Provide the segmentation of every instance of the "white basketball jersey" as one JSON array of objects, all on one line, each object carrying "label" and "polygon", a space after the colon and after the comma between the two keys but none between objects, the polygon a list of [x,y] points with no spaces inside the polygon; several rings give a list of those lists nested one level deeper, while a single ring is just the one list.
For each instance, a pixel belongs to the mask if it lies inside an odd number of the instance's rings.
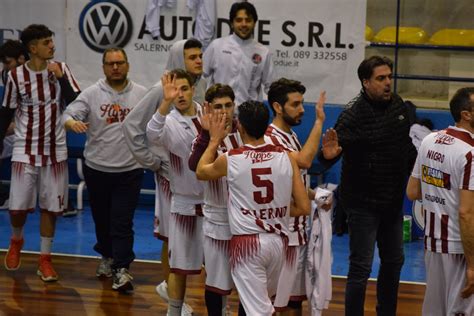
[{"label": "white basketball jersey", "polygon": [[[62,111],[62,101],[60,85],[54,74],[46,69],[42,71],[33,71],[25,64],[10,71],[6,88],[3,106],[12,109],[16,109],[15,124],[15,133],[16,139],[13,150],[12,161],[24,162],[36,166],[43,166],[62,161],[67,159],[66,137],[65,130],[61,121]],[[66,77],[75,91],[79,91],[77,84],[65,63],[58,63]]]},{"label": "white basketball jersey", "polygon": [[459,206],[460,190],[474,190],[474,172],[473,157],[474,135],[463,129],[455,127],[450,127],[444,130],[426,136],[420,147],[412,176],[421,180],[422,195],[425,218],[425,248],[431,251],[441,253],[463,253],[459,223]]},{"label": "white basketball jersey", "polygon": [[[288,133],[280,129],[273,124],[270,124],[265,133],[265,141],[276,146],[280,146],[289,151],[301,151],[302,147],[296,133],[292,131]],[[308,216],[299,216],[295,217],[290,217],[289,228],[290,233],[289,244],[293,246],[296,245],[304,245],[307,240],[306,230],[308,229]],[[309,183],[307,172],[307,169],[300,169],[303,182],[308,189]]]},{"label": "white basketball jersey", "polygon": [[227,177],[229,188],[229,199],[228,203],[230,228],[233,235],[242,235],[262,233],[275,233],[287,236],[292,188],[292,176],[293,172],[290,159],[283,148],[269,144],[264,144],[255,147],[248,145],[232,150],[227,153],[228,164]]}]

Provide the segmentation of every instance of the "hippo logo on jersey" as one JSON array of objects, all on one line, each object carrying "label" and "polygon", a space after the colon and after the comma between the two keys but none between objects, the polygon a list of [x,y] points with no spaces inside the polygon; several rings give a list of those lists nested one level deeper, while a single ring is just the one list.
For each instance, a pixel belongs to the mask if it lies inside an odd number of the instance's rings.
[{"label": "hippo logo on jersey", "polygon": [[254,54],[252,57],[253,62],[256,64],[260,64],[262,60],[262,56],[258,54]]},{"label": "hippo logo on jersey", "polygon": [[107,124],[119,123],[124,121],[127,115],[130,111],[130,109],[128,108],[122,107],[118,104],[102,104],[100,107],[100,116],[104,118],[105,118]]},{"label": "hippo logo on jersey", "polygon": [[246,159],[251,159],[253,164],[256,163],[265,162],[263,161],[268,161],[274,158],[273,154],[270,152],[260,152],[249,150],[251,151],[244,151],[244,153],[243,153]]},{"label": "hippo logo on jersey", "polygon": [[451,136],[446,134],[445,131],[444,131],[437,133],[435,136],[435,143],[438,144],[451,145],[455,142],[455,138]]},{"label": "hippo logo on jersey", "polygon": [[101,53],[108,48],[115,47],[124,47],[129,41],[132,35],[133,26],[131,16],[125,7],[116,0],[94,0],[87,4],[82,11],[79,20],[79,29],[81,37],[88,47],[97,52]]},{"label": "hippo logo on jersey", "polygon": [[422,165],[422,180],[424,183],[449,190],[451,189],[450,178],[450,174],[445,173],[440,170],[424,165]]}]

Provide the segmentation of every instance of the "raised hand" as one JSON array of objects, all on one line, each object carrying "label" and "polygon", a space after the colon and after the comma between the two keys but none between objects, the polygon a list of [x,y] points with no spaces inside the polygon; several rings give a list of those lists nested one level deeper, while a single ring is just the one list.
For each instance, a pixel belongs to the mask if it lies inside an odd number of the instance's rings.
[{"label": "raised hand", "polygon": [[337,133],[333,128],[329,128],[323,135],[322,140],[322,151],[324,158],[329,160],[335,158],[342,152],[342,148],[343,147],[339,146],[338,140]]},{"label": "raised hand", "polygon": [[225,125],[226,125],[226,118],[225,113],[218,112],[216,113],[212,113],[210,116],[210,121],[209,132],[211,140],[219,143],[227,136],[228,132]]},{"label": "raised hand", "polygon": [[162,77],[161,80],[163,88],[163,99],[168,102],[170,103],[174,101],[178,96],[179,92],[177,87],[176,84],[176,76],[173,75],[169,73],[165,73]]},{"label": "raised hand", "polygon": [[202,107],[202,113],[200,112],[198,113],[198,117],[199,116],[202,129],[209,131],[210,125],[210,121],[212,114],[211,115],[212,110],[208,102],[206,101],[204,101],[204,103]]},{"label": "raised hand", "polygon": [[326,101],[326,91],[322,91],[320,94],[320,95],[315,107],[316,115],[316,120],[318,120],[322,122],[324,122],[326,117],[324,110],[324,105]]}]

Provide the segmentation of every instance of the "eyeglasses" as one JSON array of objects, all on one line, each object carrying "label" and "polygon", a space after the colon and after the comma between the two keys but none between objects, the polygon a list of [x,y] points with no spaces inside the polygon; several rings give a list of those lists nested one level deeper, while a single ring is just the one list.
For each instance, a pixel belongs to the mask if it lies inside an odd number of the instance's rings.
[{"label": "eyeglasses", "polygon": [[126,64],[128,62],[126,61],[113,61],[109,62],[104,62],[104,65],[107,66],[113,67],[114,65],[121,66]]}]

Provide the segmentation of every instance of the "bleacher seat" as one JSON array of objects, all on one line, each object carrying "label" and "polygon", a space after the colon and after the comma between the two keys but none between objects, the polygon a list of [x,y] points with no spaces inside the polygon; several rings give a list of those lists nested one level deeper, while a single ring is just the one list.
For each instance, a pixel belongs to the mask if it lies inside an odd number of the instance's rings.
[{"label": "bleacher seat", "polygon": [[[398,42],[401,44],[421,44],[425,43],[428,39],[428,35],[422,28],[418,27],[399,27],[399,37]],[[388,43],[395,43],[396,39],[396,26],[389,26],[391,27],[386,27],[381,30],[377,33],[373,39],[373,42]]]},{"label": "bleacher seat", "polygon": [[366,41],[370,41],[372,40],[374,36],[374,32],[372,28],[366,25],[365,30],[365,39]]},{"label": "bleacher seat", "polygon": [[470,29],[441,29],[431,36],[429,43],[434,45],[457,46],[474,46],[474,30]]}]

